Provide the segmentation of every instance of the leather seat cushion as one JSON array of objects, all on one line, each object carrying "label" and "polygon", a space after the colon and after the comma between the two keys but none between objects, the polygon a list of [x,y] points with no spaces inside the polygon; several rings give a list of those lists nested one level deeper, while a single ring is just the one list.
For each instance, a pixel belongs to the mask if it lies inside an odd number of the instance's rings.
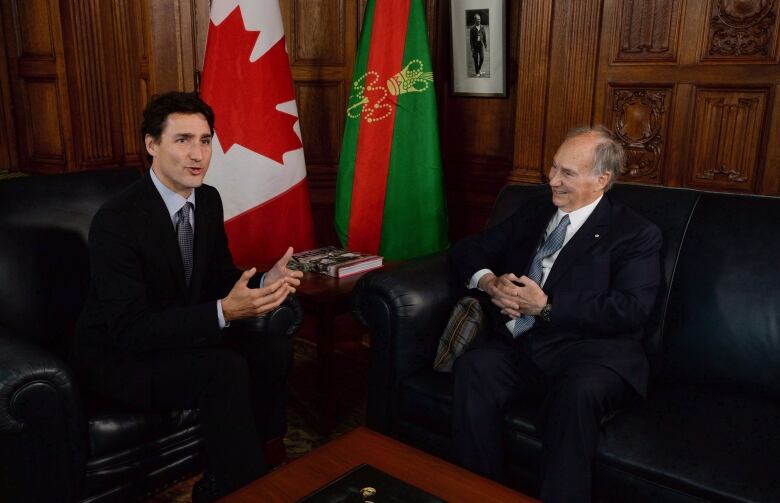
[{"label": "leather seat cushion", "polygon": [[632,473],[655,485],[667,486],[671,492],[677,490],[697,495],[707,500],[772,501],[780,491],[780,480],[777,476],[778,456],[780,449],[780,405],[763,398],[758,398],[713,387],[654,385],[647,400],[638,402],[608,423],[599,443],[597,463],[608,465],[616,472]]},{"label": "leather seat cushion", "polygon": [[115,454],[130,448],[136,447],[169,435],[174,432],[194,426],[199,424],[198,410],[187,410],[163,413],[127,413],[97,412],[88,419],[89,458],[93,459]]}]

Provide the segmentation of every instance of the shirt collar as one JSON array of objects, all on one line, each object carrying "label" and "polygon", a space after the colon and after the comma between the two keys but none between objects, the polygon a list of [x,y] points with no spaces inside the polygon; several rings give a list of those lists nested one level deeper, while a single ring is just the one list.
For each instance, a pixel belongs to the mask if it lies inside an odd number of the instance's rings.
[{"label": "shirt collar", "polygon": [[558,209],[553,222],[556,227],[564,215],[568,215],[570,220],[570,226],[571,230],[579,229],[589,217],[603,197],[602,193],[596,200],[589,204],[578,209],[568,213]]},{"label": "shirt collar", "polygon": [[195,208],[195,196],[196,192],[194,188],[189,197],[186,199],[163,184],[156,175],[153,169],[149,170],[153,184],[162,198],[170,217],[173,219],[175,215],[182,207],[188,201],[192,203]]}]

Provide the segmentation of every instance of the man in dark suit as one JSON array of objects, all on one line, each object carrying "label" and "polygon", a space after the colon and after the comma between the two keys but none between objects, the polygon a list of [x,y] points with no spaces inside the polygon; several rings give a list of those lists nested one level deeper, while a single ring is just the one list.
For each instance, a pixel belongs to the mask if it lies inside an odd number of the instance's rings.
[{"label": "man in dark suit", "polygon": [[481,16],[478,14],[474,14],[474,23],[470,29],[470,44],[475,71],[475,76],[482,76],[483,74],[481,68],[484,61],[484,51],[487,46],[487,39],[485,27],[481,23]]},{"label": "man in dark suit", "polygon": [[459,279],[489,296],[489,333],[479,337],[455,363],[453,438],[457,460],[465,467],[498,480],[505,480],[501,416],[509,400],[537,401],[541,405],[535,428],[542,439],[541,496],[544,502],[591,501],[591,467],[601,422],[636,394],[645,395],[649,366],[641,344],[643,329],[653,307],[660,282],[660,257],[661,235],[658,228],[606,194],[624,161],[623,149],[604,128],[572,130],[555,155],[548,179],[552,194],[528,202],[506,220],[476,236],[466,238],[453,247],[451,259]]},{"label": "man in dark suit", "polygon": [[102,206],[92,221],[89,239],[91,282],[87,300],[78,324],[71,358],[95,394],[128,409],[161,411],[200,408],[207,461],[206,475],[193,488],[193,501],[210,501],[253,480],[267,471],[261,441],[283,434],[286,427],[284,407],[287,374],[292,360],[291,341],[257,337],[228,326],[232,321],[262,315],[275,309],[299,285],[301,274],[286,268],[292,249],[260,278],[254,267],[242,273],[233,264],[224,229],[222,203],[217,190],[202,183],[210,163],[214,118],[213,110],[195,94],[173,92],[154,99],[144,112],[142,135],[152,165],[148,174]]}]

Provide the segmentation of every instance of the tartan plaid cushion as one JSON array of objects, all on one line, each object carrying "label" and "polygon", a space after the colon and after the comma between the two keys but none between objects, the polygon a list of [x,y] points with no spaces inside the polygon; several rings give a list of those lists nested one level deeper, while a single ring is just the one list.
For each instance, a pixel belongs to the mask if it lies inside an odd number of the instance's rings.
[{"label": "tartan plaid cushion", "polygon": [[467,296],[460,299],[454,307],[445,330],[440,339],[436,357],[433,366],[434,370],[442,372],[451,372],[454,361],[469,345],[481,329],[483,318],[482,307],[476,298]]}]

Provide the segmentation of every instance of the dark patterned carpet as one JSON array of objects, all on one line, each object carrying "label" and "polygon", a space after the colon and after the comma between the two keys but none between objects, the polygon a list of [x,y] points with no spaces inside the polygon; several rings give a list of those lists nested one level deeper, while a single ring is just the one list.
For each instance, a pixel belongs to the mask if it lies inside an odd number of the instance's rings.
[{"label": "dark patterned carpet", "polygon": [[[294,343],[294,365],[290,381],[290,392],[287,411],[288,417],[288,433],[285,438],[288,460],[292,460],[339,436],[365,423],[365,410],[367,359],[366,337],[362,328],[347,315],[337,319],[337,326],[341,335],[337,345],[339,349],[334,357],[335,363],[334,389],[327,391],[320,390],[318,384],[316,353],[312,323],[308,319]],[[143,503],[190,503],[192,485],[201,475],[198,475],[166,489]],[[328,436],[318,433],[319,413],[317,405],[324,398],[333,400],[335,428]]]}]

